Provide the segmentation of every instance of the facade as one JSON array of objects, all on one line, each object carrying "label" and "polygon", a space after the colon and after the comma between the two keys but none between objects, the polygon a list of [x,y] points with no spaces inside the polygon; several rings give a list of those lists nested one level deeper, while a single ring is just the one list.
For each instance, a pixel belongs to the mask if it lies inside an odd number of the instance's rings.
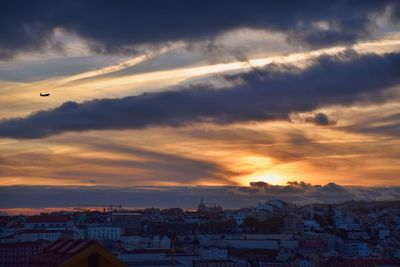
[{"label": "facade", "polygon": [[215,214],[220,213],[222,212],[222,208],[221,206],[214,203],[213,203],[206,205],[203,200],[203,198],[202,197],[200,204],[198,206],[198,212],[208,213]]},{"label": "facade", "polygon": [[151,241],[151,248],[154,248],[167,249],[171,248],[171,239],[167,236],[159,236],[157,235],[153,237]]},{"label": "facade", "polygon": [[138,250],[126,251],[118,254],[118,258],[122,261],[126,262],[130,266],[171,266],[192,267],[195,260],[201,260],[201,256],[197,254],[190,254],[170,249],[136,249]]},{"label": "facade", "polygon": [[244,262],[231,260],[201,260],[199,261],[194,261],[193,263],[193,267],[247,267],[250,265]]},{"label": "facade", "polygon": [[25,230],[17,234],[18,239],[22,242],[26,242],[30,241],[41,240],[55,241],[59,239],[74,239],[74,235],[72,231],[64,230],[52,230],[32,229],[28,229],[30,230]]},{"label": "facade", "polygon": [[303,239],[299,241],[299,252],[302,254],[306,255],[311,254],[320,253],[328,251],[328,245],[327,241],[322,239],[316,238],[306,238],[308,239]]},{"label": "facade", "polygon": [[227,259],[228,257],[228,252],[226,248],[210,247],[206,247],[208,248],[202,248],[201,250],[201,254],[204,259],[214,260]]},{"label": "facade", "polygon": [[145,248],[145,245],[143,241],[142,242],[142,237],[137,235],[132,236],[128,235],[122,235],[120,238],[123,248],[127,250],[131,250],[141,248]]},{"label": "facade", "polygon": [[96,240],[109,239],[114,240],[116,241],[120,239],[122,234],[122,229],[119,227],[98,226],[97,226],[95,227],[88,227],[87,230],[87,239],[92,239]]},{"label": "facade", "polygon": [[37,241],[33,242],[20,242],[16,243],[0,244],[0,267],[23,267],[24,265],[29,263],[31,257],[42,253],[44,249],[49,243],[44,241]]},{"label": "facade", "polygon": [[26,229],[33,229],[38,228],[42,229],[53,228],[66,229],[73,226],[73,222],[70,217],[71,216],[65,215],[51,215],[45,216],[39,215],[37,216],[32,216],[28,218],[24,225]]},{"label": "facade", "polygon": [[368,244],[366,242],[359,240],[348,240],[350,241],[346,241],[344,246],[345,252],[346,255],[348,256],[367,257],[369,254]]},{"label": "facade", "polygon": [[128,263],[126,264],[136,266],[139,265],[147,265],[154,264],[167,261],[166,255],[169,251],[168,250],[148,249],[138,249],[136,250],[126,251],[118,254],[118,258],[122,261]]},{"label": "facade", "polygon": [[288,234],[303,234],[305,229],[302,216],[295,214],[292,213],[284,217],[284,227],[282,231],[283,233]]},{"label": "facade", "polygon": [[258,203],[260,204],[256,207],[256,211],[263,211],[272,212],[274,211],[273,206],[269,204],[264,202],[265,203]]},{"label": "facade", "polygon": [[252,239],[254,240],[248,239],[230,239],[224,241],[227,246],[229,247],[238,248],[259,249],[263,249],[278,250],[279,248],[279,244],[277,240],[270,240]]},{"label": "facade", "polygon": [[125,213],[120,212],[116,212],[111,214],[111,221],[113,226],[124,228],[126,230],[140,230],[141,228],[141,223],[143,219],[143,218],[142,214],[138,213],[134,213],[124,212]]},{"label": "facade", "polygon": [[244,212],[240,211],[238,212],[234,215],[234,219],[235,219],[237,225],[242,225],[245,221],[246,217],[247,219],[247,214]]}]

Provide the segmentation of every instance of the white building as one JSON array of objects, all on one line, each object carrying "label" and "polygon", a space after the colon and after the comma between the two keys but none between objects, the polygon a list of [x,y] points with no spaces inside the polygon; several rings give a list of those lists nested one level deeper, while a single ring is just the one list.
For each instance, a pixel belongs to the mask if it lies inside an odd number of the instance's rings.
[{"label": "white building", "polygon": [[241,211],[237,212],[234,216],[234,220],[235,219],[237,225],[242,225],[247,217],[247,214],[245,212]]},{"label": "white building", "polygon": [[205,248],[201,248],[200,252],[202,257],[205,259],[212,259],[210,260],[219,259],[227,259],[228,257],[228,253],[226,248],[210,247],[203,247]]},{"label": "white building", "polygon": [[85,239],[85,229],[83,229],[76,227],[74,227],[69,230],[73,231],[74,238],[72,239],[79,240],[77,239],[81,240]]},{"label": "white building", "polygon": [[267,203],[258,203],[260,204],[256,207],[256,211],[264,211],[273,212],[273,206]]},{"label": "white building", "polygon": [[185,267],[192,267],[194,262],[202,259],[201,255],[196,254],[180,253],[169,253],[167,256],[170,262],[173,262],[175,258],[175,261]]},{"label": "white building", "polygon": [[164,236],[160,238],[160,236],[156,235],[158,236],[154,236],[151,241],[151,248],[156,248],[167,249],[171,248],[171,240],[168,236]]},{"label": "white building", "polygon": [[367,243],[360,240],[350,240],[346,242],[344,247],[345,249],[345,254],[349,256],[365,257],[369,256],[369,252],[368,245]]},{"label": "white building", "polygon": [[121,236],[123,230],[119,227],[103,226],[105,227],[97,226],[95,227],[88,227],[87,230],[87,239],[101,240],[104,239],[119,240]]},{"label": "white building", "polygon": [[389,228],[386,226],[382,224],[379,224],[374,227],[374,231],[375,235],[378,239],[382,240],[390,236],[391,233]]},{"label": "white building", "polygon": [[224,240],[220,243],[225,243],[226,246],[230,247],[239,248],[260,249],[264,249],[277,250],[279,249],[279,245],[277,240],[261,240],[239,239],[233,240],[235,239],[231,239],[229,240]]},{"label": "white building", "polygon": [[316,229],[320,229],[320,224],[314,220],[303,220],[303,223],[305,227],[315,228]]},{"label": "white building", "polygon": [[131,250],[140,248],[144,248],[147,246],[145,246],[141,236],[133,235],[134,236],[128,235],[122,235],[120,238],[123,244],[123,247],[128,250]]},{"label": "white building", "polygon": [[33,241],[40,240],[45,240],[54,241],[62,238],[71,239],[73,238],[73,233],[72,231],[68,231],[60,230],[62,231],[54,230],[53,230],[31,229],[23,231],[22,231],[17,234],[16,233],[16,238],[21,242]]},{"label": "white building", "polygon": [[165,251],[159,250],[139,249],[140,250],[136,250],[125,252],[118,254],[118,258],[122,261],[126,263],[131,265],[148,264],[152,264],[165,261],[166,259]]},{"label": "white building", "polygon": [[74,224],[69,215],[47,215],[45,216],[40,215],[36,216],[29,216],[24,224],[24,228],[29,229],[65,229],[73,227]]}]

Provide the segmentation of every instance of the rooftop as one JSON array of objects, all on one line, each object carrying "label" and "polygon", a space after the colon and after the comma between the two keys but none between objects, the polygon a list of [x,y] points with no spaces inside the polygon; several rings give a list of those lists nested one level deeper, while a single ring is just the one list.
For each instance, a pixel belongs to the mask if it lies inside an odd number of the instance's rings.
[{"label": "rooftop", "polygon": [[34,216],[28,217],[26,223],[64,223],[70,221],[70,216],[62,215],[53,215],[49,216],[45,215],[47,216]]},{"label": "rooftop", "polygon": [[78,257],[78,254],[84,253],[89,250],[94,248],[96,251],[114,262],[118,262],[120,264],[114,266],[123,266],[120,262],[115,259],[104,247],[97,242],[93,240],[67,240],[59,239],[53,243],[40,255],[36,256],[31,259],[31,266],[41,266],[52,267],[61,266],[68,261],[74,257]]}]

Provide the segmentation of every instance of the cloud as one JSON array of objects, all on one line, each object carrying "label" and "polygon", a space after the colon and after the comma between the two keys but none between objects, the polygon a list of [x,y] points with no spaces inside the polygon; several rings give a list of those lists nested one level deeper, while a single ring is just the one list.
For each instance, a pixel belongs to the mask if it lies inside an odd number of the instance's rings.
[{"label": "cloud", "polygon": [[39,179],[56,183],[61,183],[67,181],[71,184],[86,183],[84,184],[122,185],[165,184],[172,185],[189,183],[194,184],[203,184],[211,181],[215,184],[237,184],[230,178],[239,174],[227,169],[218,163],[189,157],[185,155],[179,155],[158,151],[154,151],[136,147],[109,142],[99,138],[99,140],[84,140],[80,147],[84,152],[78,150],[72,153],[60,154],[55,154],[45,151],[9,153],[7,157],[0,156],[0,177],[4,178],[17,177],[24,177],[31,180]]},{"label": "cloud", "polygon": [[386,100],[382,94],[385,88],[393,87],[400,82],[400,54],[396,53],[380,55],[373,54],[361,55],[348,51],[335,56],[322,56],[314,60],[312,65],[304,70],[288,65],[276,65],[242,74],[225,77],[234,84],[231,88],[216,89],[206,85],[186,88],[179,90],[145,94],[117,99],[104,99],[85,102],[80,104],[73,102],[67,102],[57,108],[34,113],[24,118],[5,119],[0,122],[0,136],[16,138],[41,138],[69,131],[80,131],[110,129],[140,129],[153,126],[170,126],[175,127],[198,122],[210,122],[222,124],[237,122],[275,120],[288,120],[291,113],[311,111],[324,105],[347,105],[359,102],[377,102]]},{"label": "cloud", "polygon": [[316,125],[324,126],[336,124],[336,121],[329,119],[327,115],[323,113],[319,112],[317,113],[316,113],[312,116],[307,116],[304,121],[308,123],[312,123]]},{"label": "cloud", "polygon": [[377,135],[398,138],[400,135],[400,113],[396,113],[389,115],[385,116],[376,118],[370,118],[364,122],[358,123],[348,126],[342,127],[343,130],[365,134],[372,135]]},{"label": "cloud", "polygon": [[303,182],[293,183],[286,185],[265,185],[260,187],[260,181],[257,185],[245,186],[193,186],[171,187],[154,186],[140,187],[113,187],[91,186],[78,187],[74,186],[0,186],[0,208],[43,208],[58,207],[97,206],[113,204],[123,205],[125,207],[158,207],[162,208],[177,207],[192,209],[197,207],[201,197],[204,197],[207,201],[218,202],[225,208],[237,208],[255,206],[261,201],[272,199],[279,199],[301,205],[313,203],[338,203],[352,199],[369,201],[388,200],[398,200],[400,196],[400,187],[370,187],[342,186],[332,183],[325,185],[313,185]]},{"label": "cloud", "polygon": [[[375,201],[380,200],[398,200],[400,197],[400,187],[374,187],[352,186],[342,186],[332,182],[325,185],[314,185],[301,181],[295,181],[293,182],[288,182],[287,185],[273,185],[263,182],[258,182],[250,183],[251,192],[247,191],[248,195],[252,194],[260,197],[264,197],[269,199],[274,198],[282,199],[286,201],[293,202],[297,204],[322,203],[338,203],[354,199],[355,200]],[[240,195],[246,199],[246,195],[243,195],[243,191],[240,191]],[[235,188],[234,192],[239,188]]]},{"label": "cloud", "polygon": [[356,1],[324,2],[313,0],[299,2],[287,1],[272,2],[266,1],[213,1],[209,0],[192,2],[150,0],[152,1],[123,1],[113,5],[108,1],[79,0],[69,1],[42,1],[36,4],[24,1],[7,0],[1,2],[0,25],[0,58],[8,58],[21,51],[41,50],[50,42],[54,31],[59,29],[76,34],[87,40],[94,50],[101,52],[111,52],[132,51],[131,46],[148,43],[156,43],[180,40],[195,40],[211,38],[225,31],[243,27],[285,32],[290,40],[313,45],[321,45],[353,42],[360,38],[366,37],[374,27],[374,17],[391,8],[391,21],[397,21],[399,6],[395,0],[379,1]]}]

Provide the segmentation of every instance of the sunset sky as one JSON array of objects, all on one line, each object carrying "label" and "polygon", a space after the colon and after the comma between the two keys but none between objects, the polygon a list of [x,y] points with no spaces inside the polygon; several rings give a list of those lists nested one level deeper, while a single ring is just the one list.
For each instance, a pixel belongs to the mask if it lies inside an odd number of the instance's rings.
[{"label": "sunset sky", "polygon": [[[278,188],[299,187],[299,184],[286,184],[291,181],[304,181],[313,185],[331,185],[398,188],[400,181],[400,1],[117,1],[7,1],[0,2],[0,190],[14,197],[18,189],[51,187],[96,188],[146,187],[215,186],[226,188],[246,188],[252,182],[260,181]],[[41,97],[39,93],[50,93],[50,97]]]}]

